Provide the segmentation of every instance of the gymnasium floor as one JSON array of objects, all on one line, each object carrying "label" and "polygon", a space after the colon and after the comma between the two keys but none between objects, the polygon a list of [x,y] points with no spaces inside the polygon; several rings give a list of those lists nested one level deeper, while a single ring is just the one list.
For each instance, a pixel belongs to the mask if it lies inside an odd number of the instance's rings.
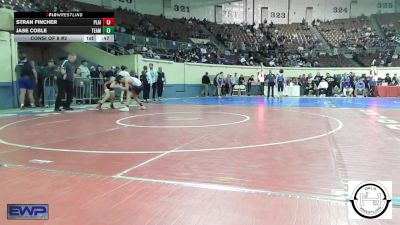
[{"label": "gymnasium floor", "polygon": [[[84,107],[73,112],[56,114],[48,110],[39,109],[35,111],[0,111],[0,224],[135,224],[230,225],[274,225],[297,224],[301,225],[400,224],[400,125],[400,102],[400,98],[286,98],[281,102],[260,97],[200,98],[171,99],[149,104],[147,110],[125,113],[107,109],[99,111]],[[393,180],[393,220],[349,220],[347,216],[347,184],[349,180]],[[11,203],[38,203],[49,204],[49,221],[6,221],[6,205]]]}]

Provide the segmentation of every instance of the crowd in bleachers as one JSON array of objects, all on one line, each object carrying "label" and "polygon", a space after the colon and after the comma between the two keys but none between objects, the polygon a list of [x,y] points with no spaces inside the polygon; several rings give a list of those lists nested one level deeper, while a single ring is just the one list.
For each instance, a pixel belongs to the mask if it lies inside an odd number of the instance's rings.
[{"label": "crowd in bleachers", "polygon": [[381,27],[384,33],[389,40],[391,40],[399,42],[400,40],[400,13],[389,13],[387,14],[378,14],[374,15],[374,16]]},{"label": "crowd in bleachers", "polygon": [[[297,77],[284,77],[284,86],[293,86],[298,85],[300,88],[300,96],[335,97],[356,97],[360,96],[367,97],[375,97],[376,93],[376,87],[381,85],[396,86],[400,86],[400,79],[395,72],[392,76],[388,73],[385,78],[380,78],[376,75],[369,75],[363,74],[360,76],[352,72],[341,74],[330,74],[322,75],[318,73],[313,76],[313,74],[304,74]],[[224,75],[223,71],[210,77],[207,72],[202,78],[203,89],[202,96],[212,96],[245,95],[265,95],[265,86],[274,86],[278,83],[277,76],[270,69],[269,72],[264,74],[260,73],[245,76],[242,74],[238,75],[237,73]],[[272,91],[272,98],[274,96]]]},{"label": "crowd in bleachers", "polygon": [[[296,67],[341,67],[354,66],[354,63],[341,54],[337,49],[345,49],[356,52],[353,58],[363,66],[370,66],[373,61],[376,66],[396,66],[400,64],[394,41],[399,40],[400,21],[400,13],[377,15],[373,16],[381,26],[387,38],[381,38],[372,26],[371,17],[362,17],[347,19],[338,19],[330,21],[313,21],[310,25],[305,22],[283,25],[264,22],[258,26],[241,24],[218,24],[211,22],[198,20],[193,18],[171,19],[166,18],[162,15],[146,15],[130,10],[120,8],[115,10],[116,26],[115,31],[131,35],[139,35],[160,40],[179,41],[189,43],[184,47],[151,47],[144,45],[139,45],[119,39],[112,45],[103,46],[103,49],[115,55],[119,55],[140,53],[149,58],[173,60],[177,62],[187,62],[235,65],[254,65]],[[100,6],[96,6],[74,1],[52,0],[1,0],[0,4],[5,7],[20,11],[102,11],[109,10]],[[202,44],[191,43],[191,38],[205,38],[214,35],[224,46],[223,48],[210,42]],[[327,49],[319,34],[324,38],[333,50]],[[374,49],[374,51],[359,51]]]},{"label": "crowd in bleachers", "polygon": [[359,49],[375,47],[383,47],[387,44],[385,40],[381,39],[377,33],[372,27],[371,20],[367,17],[358,17],[360,18],[344,19],[338,19],[330,21],[325,22],[321,22],[317,28],[328,42],[331,46],[338,48]]}]

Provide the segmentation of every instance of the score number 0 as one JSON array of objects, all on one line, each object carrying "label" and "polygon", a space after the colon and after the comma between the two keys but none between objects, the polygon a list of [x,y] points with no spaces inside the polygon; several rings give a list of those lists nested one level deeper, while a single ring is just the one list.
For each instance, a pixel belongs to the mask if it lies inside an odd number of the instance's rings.
[{"label": "score number 0", "polygon": [[115,20],[114,22],[114,18],[103,18],[103,26],[114,26]]}]

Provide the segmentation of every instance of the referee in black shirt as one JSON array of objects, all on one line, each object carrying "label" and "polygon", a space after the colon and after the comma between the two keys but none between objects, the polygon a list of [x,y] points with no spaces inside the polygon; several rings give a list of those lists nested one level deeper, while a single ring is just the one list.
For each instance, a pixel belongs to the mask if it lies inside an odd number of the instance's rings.
[{"label": "referee in black shirt", "polygon": [[77,58],[76,54],[70,54],[68,55],[68,59],[64,60],[64,61],[61,66],[61,75],[60,79],[62,79],[58,81],[58,93],[55,104],[55,111],[61,111],[60,107],[63,99],[65,95],[65,93],[67,94],[66,103],[64,107],[64,110],[73,110],[70,106],[72,102],[73,94],[73,90],[74,70],[71,64],[75,63],[75,62]]}]

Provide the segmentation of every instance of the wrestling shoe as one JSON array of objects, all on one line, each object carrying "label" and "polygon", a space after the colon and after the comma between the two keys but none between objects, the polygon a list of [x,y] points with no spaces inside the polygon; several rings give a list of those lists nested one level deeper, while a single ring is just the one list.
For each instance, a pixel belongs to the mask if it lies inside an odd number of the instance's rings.
[{"label": "wrestling shoe", "polygon": [[97,104],[96,109],[101,110],[102,104],[103,103],[98,102],[98,106]]},{"label": "wrestling shoe", "polygon": [[129,112],[130,111],[129,107],[125,107],[123,108],[122,108],[118,111],[125,112]]}]

